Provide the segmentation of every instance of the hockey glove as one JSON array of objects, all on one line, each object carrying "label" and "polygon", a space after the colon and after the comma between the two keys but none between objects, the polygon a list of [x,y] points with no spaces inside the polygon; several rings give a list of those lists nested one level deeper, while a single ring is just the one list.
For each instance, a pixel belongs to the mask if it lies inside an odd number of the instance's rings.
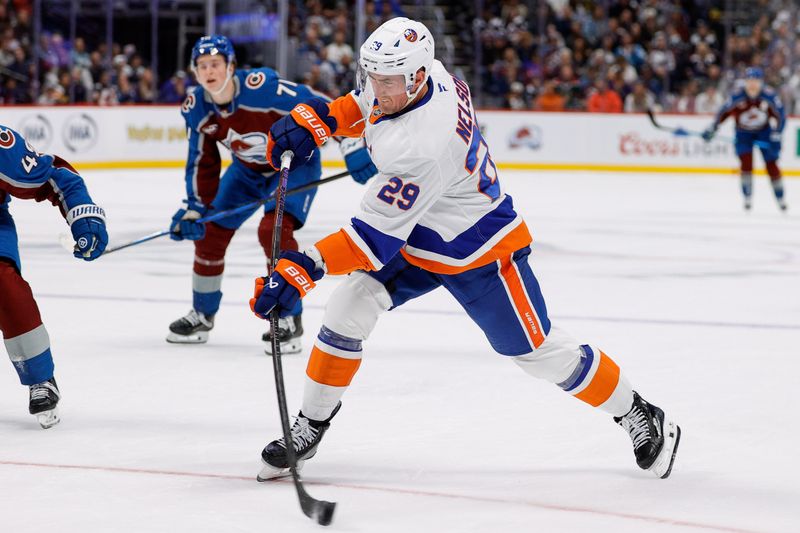
[{"label": "hockey glove", "polygon": [[74,257],[91,261],[103,254],[108,242],[108,237],[105,225],[105,213],[101,207],[91,204],[87,204],[74,207],[68,212],[67,217],[75,244]]},{"label": "hockey glove", "polygon": [[769,141],[774,144],[772,145],[777,145],[779,150],[782,140],[782,132],[780,131],[775,130],[770,132]]},{"label": "hockey glove", "polygon": [[716,133],[716,128],[712,126],[708,128],[702,132],[701,137],[707,142],[711,141],[715,135]]},{"label": "hockey glove", "polygon": [[273,273],[268,277],[260,277],[255,280],[255,287],[254,296],[250,301],[251,310],[260,318],[268,319],[271,311],[277,307],[281,317],[287,316],[297,302],[316,286],[314,282],[324,277],[324,271],[316,268],[315,261],[305,254],[297,251],[283,251]]},{"label": "hockey glove", "polygon": [[340,149],[345,161],[346,166],[354,181],[360,184],[364,184],[379,171],[374,164],[366,147],[363,138],[344,138],[340,143]]},{"label": "hockey glove", "polygon": [[290,169],[294,169],[306,163],[313,155],[315,148],[324,144],[337,128],[336,120],[330,116],[328,104],[320,98],[314,98],[302,104],[298,104],[289,115],[283,117],[272,125],[268,136],[267,153],[267,159],[276,170],[281,166],[280,156],[287,150],[293,151],[294,155]]},{"label": "hockey glove", "polygon": [[192,240],[201,240],[205,235],[205,227],[204,223],[198,223],[197,220],[204,216],[207,210],[203,205],[191,200],[184,200],[186,206],[178,210],[172,218],[170,229],[170,238],[177,241],[185,239]]}]

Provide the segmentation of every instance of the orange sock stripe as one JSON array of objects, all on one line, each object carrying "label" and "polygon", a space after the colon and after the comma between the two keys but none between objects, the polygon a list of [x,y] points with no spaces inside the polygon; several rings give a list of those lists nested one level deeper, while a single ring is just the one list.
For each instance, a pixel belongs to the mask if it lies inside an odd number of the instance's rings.
[{"label": "orange sock stripe", "polygon": [[327,353],[315,346],[312,350],[308,363],[306,372],[308,377],[320,384],[338,387],[348,386],[352,380],[361,363],[361,359],[348,359],[335,356]]},{"label": "orange sock stripe", "polygon": [[620,370],[616,363],[609,357],[600,350],[600,362],[591,382],[582,391],[575,395],[575,397],[595,407],[599,406],[610,398],[619,383],[620,375]]},{"label": "orange sock stripe", "polygon": [[517,271],[514,267],[511,256],[507,256],[500,260],[501,266],[500,273],[506,284],[510,293],[512,300],[514,306],[535,347],[537,348],[544,342],[545,337],[534,309],[532,308],[523,283]]}]

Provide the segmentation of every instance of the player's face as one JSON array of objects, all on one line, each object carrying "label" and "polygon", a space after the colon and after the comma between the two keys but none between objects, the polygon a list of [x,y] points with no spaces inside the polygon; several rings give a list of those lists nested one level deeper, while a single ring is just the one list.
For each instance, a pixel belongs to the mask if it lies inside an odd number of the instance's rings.
[{"label": "player's face", "polygon": [[199,83],[207,90],[214,92],[218,91],[226,82],[228,66],[224,58],[217,55],[205,55],[199,57],[196,63],[195,72]]},{"label": "player's face", "polygon": [[762,88],[762,80],[755,78],[750,78],[745,80],[745,91],[750,98],[755,98],[760,92]]},{"label": "player's face", "polygon": [[400,75],[393,75],[389,76],[370,73],[368,77],[378,103],[379,110],[385,114],[391,114],[399,112],[408,102],[408,97],[406,93],[406,88],[404,76]]}]

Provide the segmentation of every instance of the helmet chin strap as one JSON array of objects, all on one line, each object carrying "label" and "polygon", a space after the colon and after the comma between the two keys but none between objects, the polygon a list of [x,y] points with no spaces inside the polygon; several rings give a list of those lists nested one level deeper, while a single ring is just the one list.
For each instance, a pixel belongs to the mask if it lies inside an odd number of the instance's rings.
[{"label": "helmet chin strap", "polygon": [[205,89],[214,96],[219,96],[226,88],[228,84],[232,78],[232,74],[233,70],[232,65],[229,64],[226,70],[226,76],[225,81],[221,87],[216,91],[212,91]]},{"label": "helmet chin strap", "polygon": [[406,90],[407,100],[406,104],[403,106],[404,108],[410,104],[417,96],[426,84],[428,79],[427,72],[425,77],[420,84],[417,89],[413,94],[408,90]]}]

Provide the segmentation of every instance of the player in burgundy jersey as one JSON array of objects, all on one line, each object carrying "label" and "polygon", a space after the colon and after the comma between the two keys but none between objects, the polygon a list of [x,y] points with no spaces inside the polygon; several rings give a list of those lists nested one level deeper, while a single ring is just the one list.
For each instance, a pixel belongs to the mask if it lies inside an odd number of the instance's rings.
[{"label": "player in burgundy jersey", "polygon": [[[234,208],[266,197],[275,190],[279,177],[266,158],[267,137],[271,124],[288,113],[298,104],[320,95],[304,85],[281,79],[274,70],[267,68],[237,70],[233,46],[226,36],[204,36],[194,45],[191,62],[200,86],[193,88],[182,105],[182,113],[188,129],[189,151],[186,167],[186,205],[176,212],[171,223],[171,237],[176,240],[188,239],[196,242],[193,272],[193,308],[188,314],[172,323],[167,340],[174,343],[205,343],[220,305],[225,253],[233,234],[258,208],[206,224],[197,224],[197,219],[214,212]],[[287,198],[281,238],[282,249],[298,250],[293,232],[304,224],[316,191],[313,189]],[[364,183],[377,172],[361,139],[347,140],[339,144],[348,169],[357,182]],[[278,335],[283,353],[298,353],[301,349],[302,324],[300,318],[302,308],[299,304],[280,323]],[[320,153],[316,150],[303,168],[291,174],[289,187],[294,187],[319,180],[321,174]],[[271,251],[274,203],[267,203],[258,230],[258,239],[268,258]],[[232,163],[222,175],[218,143],[231,151]],[[267,353],[271,352],[271,331],[264,335]]]},{"label": "player in burgundy jersey", "polygon": [[733,117],[736,124],[735,148],[740,161],[742,192],[744,196],[744,206],[747,211],[752,208],[752,184],[753,152],[754,144],[759,147],[764,158],[776,200],[781,210],[787,210],[781,173],[777,163],[781,148],[781,139],[786,120],[784,109],[778,97],[772,88],[763,86],[763,72],[760,68],[752,67],[745,71],[744,87],[735,92],[719,111],[713,123],[703,134],[703,139],[711,140],[720,124],[729,117]]},{"label": "player in burgundy jersey", "polygon": [[[40,202],[46,200],[57,206],[70,226],[75,243],[74,256],[90,262],[102,254],[108,241],[104,211],[92,201],[83,180],[70,164],[57,156],[39,153],[17,132],[0,124],[0,325],[6,350],[22,384],[29,387],[29,412],[35,415],[43,428],[51,427],[59,422],[58,406],[60,394],[54,375],[54,364],[48,335],[30,286],[23,278],[16,227],[9,209],[11,198],[32,199]],[[75,317],[78,324],[82,317]]]}]

